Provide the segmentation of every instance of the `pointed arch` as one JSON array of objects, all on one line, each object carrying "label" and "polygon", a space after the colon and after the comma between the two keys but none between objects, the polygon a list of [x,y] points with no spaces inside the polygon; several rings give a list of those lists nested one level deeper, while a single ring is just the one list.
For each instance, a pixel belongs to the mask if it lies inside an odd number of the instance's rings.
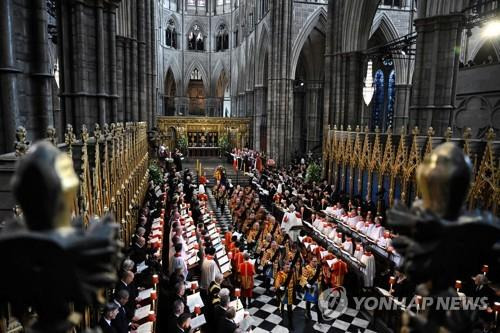
[{"label": "pointed arch", "polygon": [[[258,86],[267,85],[263,81],[265,76],[264,73],[264,68],[266,68],[264,61],[269,58],[270,52],[270,45],[269,34],[267,28],[263,26],[260,33],[259,38],[257,42],[258,44],[258,51],[257,58],[255,64],[259,70],[257,70],[255,77],[255,85],[260,85]],[[270,66],[267,66],[269,70]],[[266,76],[269,77],[269,75]]]},{"label": "pointed arch", "polygon": [[218,59],[215,66],[214,67],[212,73],[213,73],[211,86],[212,88],[211,95],[215,95],[216,86],[222,72],[225,72],[229,77],[229,72],[226,67],[224,63],[221,59]]},{"label": "pointed arch", "polygon": [[322,7],[318,7],[308,18],[303,26],[300,30],[297,36],[292,45],[292,52],[291,73],[295,73],[297,65],[301,52],[306,41],[309,36],[315,27],[320,27],[322,31],[326,34],[327,16],[327,11]]},{"label": "pointed arch", "polygon": [[[387,42],[397,39],[400,37],[396,28],[389,16],[383,12],[377,12],[376,16],[370,30],[370,39],[379,30],[384,37]],[[396,84],[406,84],[411,81],[411,79],[413,72],[413,60],[411,66],[410,73],[407,72],[408,61],[410,60],[400,57],[394,57],[393,59],[396,79]],[[407,77],[409,73],[409,80]]]},{"label": "pointed arch", "polygon": [[491,45],[496,55],[498,62],[500,59],[500,47],[494,40],[488,39],[478,38],[478,43],[474,45],[473,49],[471,51],[470,56],[467,60],[474,60],[481,49],[486,43],[491,43]]},{"label": "pointed arch", "polygon": [[209,93],[209,80],[207,72],[204,66],[196,59],[191,62],[191,63],[187,68],[186,72],[184,74],[184,92],[187,92],[188,86],[189,86],[190,76],[192,72],[195,68],[199,71],[202,77],[205,93],[207,96]]},{"label": "pointed arch", "polygon": [[[165,78],[169,70],[171,70],[174,78],[177,89],[181,89],[182,88],[181,81],[182,76],[180,68],[177,63],[178,62],[172,60],[164,66],[166,69],[164,73]],[[161,87],[162,90],[166,89],[164,88],[166,87]],[[181,91],[178,92],[181,93]]]},{"label": "pointed arch", "polygon": [[371,27],[370,34],[370,39],[376,31],[380,28],[382,33],[385,37],[387,41],[390,41],[399,38],[399,35],[392,21],[385,12],[377,12],[376,16]]}]

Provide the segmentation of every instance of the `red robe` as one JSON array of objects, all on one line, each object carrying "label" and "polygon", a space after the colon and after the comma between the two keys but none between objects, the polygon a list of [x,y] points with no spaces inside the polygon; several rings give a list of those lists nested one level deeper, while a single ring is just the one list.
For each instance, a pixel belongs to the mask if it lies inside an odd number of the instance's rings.
[{"label": "red robe", "polygon": [[342,286],[343,284],[345,274],[348,272],[347,264],[341,260],[339,259],[333,266],[333,270],[331,275],[332,283],[333,286]]},{"label": "red robe", "polygon": [[239,268],[240,264],[244,262],[243,253],[239,251],[233,256],[233,266],[235,269],[236,273],[239,273]]},{"label": "red robe", "polygon": [[[240,264],[238,268],[241,279],[239,280],[241,281],[242,297],[247,297],[251,298],[253,295],[254,279],[253,277],[255,273],[254,265],[247,261],[245,261]],[[245,288],[245,283],[246,285],[247,288]]]}]

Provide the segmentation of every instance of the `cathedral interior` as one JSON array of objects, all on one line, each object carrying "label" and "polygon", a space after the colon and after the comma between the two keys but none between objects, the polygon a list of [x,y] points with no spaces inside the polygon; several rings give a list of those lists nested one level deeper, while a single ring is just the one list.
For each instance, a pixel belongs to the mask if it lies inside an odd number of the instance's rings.
[{"label": "cathedral interior", "polygon": [[500,332],[500,0],[0,0],[0,262],[8,269],[0,275],[0,332],[110,332],[114,333],[179,332]]}]

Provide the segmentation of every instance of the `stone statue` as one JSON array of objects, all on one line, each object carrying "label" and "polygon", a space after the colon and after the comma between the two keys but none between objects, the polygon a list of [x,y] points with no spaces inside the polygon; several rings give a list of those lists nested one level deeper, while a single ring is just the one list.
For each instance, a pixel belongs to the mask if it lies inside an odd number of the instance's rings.
[{"label": "stone statue", "polygon": [[[393,241],[394,249],[404,257],[402,268],[411,280],[416,283],[420,296],[441,297],[457,297],[457,293],[454,289],[454,282],[461,277],[470,277],[478,272],[484,264],[488,263],[493,266],[499,264],[500,223],[493,216],[471,215],[463,214],[462,208],[468,193],[471,179],[471,163],[458,146],[448,142],[437,147],[428,155],[417,169],[417,184],[423,198],[415,202],[410,210],[400,203],[388,212],[388,222],[403,235]],[[411,325],[415,332],[437,332],[443,329],[453,332],[471,332],[476,324],[477,312],[471,311],[443,311],[430,307],[424,316],[413,316]]]},{"label": "stone statue", "polygon": [[13,195],[23,210],[23,216],[8,223],[0,234],[0,262],[4,268],[0,278],[0,303],[9,302],[14,316],[22,319],[30,306],[37,313],[37,321],[28,328],[27,332],[68,332],[80,321],[81,315],[70,310],[73,304],[75,309],[81,309],[85,306],[104,301],[104,288],[112,288],[116,278],[116,268],[119,261],[120,243],[118,239],[118,225],[113,223],[110,216],[91,223],[87,230],[83,230],[81,222],[71,223],[75,197],[79,182],[74,170],[72,160],[67,154],[63,153],[46,140],[33,145],[25,156],[20,159],[12,181]]}]

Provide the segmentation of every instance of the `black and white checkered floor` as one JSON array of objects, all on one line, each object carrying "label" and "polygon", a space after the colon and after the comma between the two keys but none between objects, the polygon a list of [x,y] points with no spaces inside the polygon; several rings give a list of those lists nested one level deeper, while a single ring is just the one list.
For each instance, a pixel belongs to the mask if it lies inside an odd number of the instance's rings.
[{"label": "black and white checkered floor", "polygon": [[[305,310],[306,306],[305,301],[298,298],[293,306],[293,323],[294,327],[293,332],[311,332],[334,333],[341,332],[364,333],[377,333],[373,330],[369,329],[369,318],[357,310],[349,308],[341,315],[332,321],[321,323],[316,322],[318,318],[316,305],[312,307],[311,312],[312,320],[305,319]],[[252,317],[253,323],[253,332],[258,333],[271,332],[276,333],[289,332],[287,315],[280,316],[277,299],[272,291],[267,291],[262,287],[263,281],[261,276],[255,276],[254,299],[248,310]],[[232,224],[230,210],[226,207],[223,213],[216,209],[215,200],[209,188],[207,192],[211,209],[215,211],[218,222],[222,232],[227,231],[227,226]]]}]

